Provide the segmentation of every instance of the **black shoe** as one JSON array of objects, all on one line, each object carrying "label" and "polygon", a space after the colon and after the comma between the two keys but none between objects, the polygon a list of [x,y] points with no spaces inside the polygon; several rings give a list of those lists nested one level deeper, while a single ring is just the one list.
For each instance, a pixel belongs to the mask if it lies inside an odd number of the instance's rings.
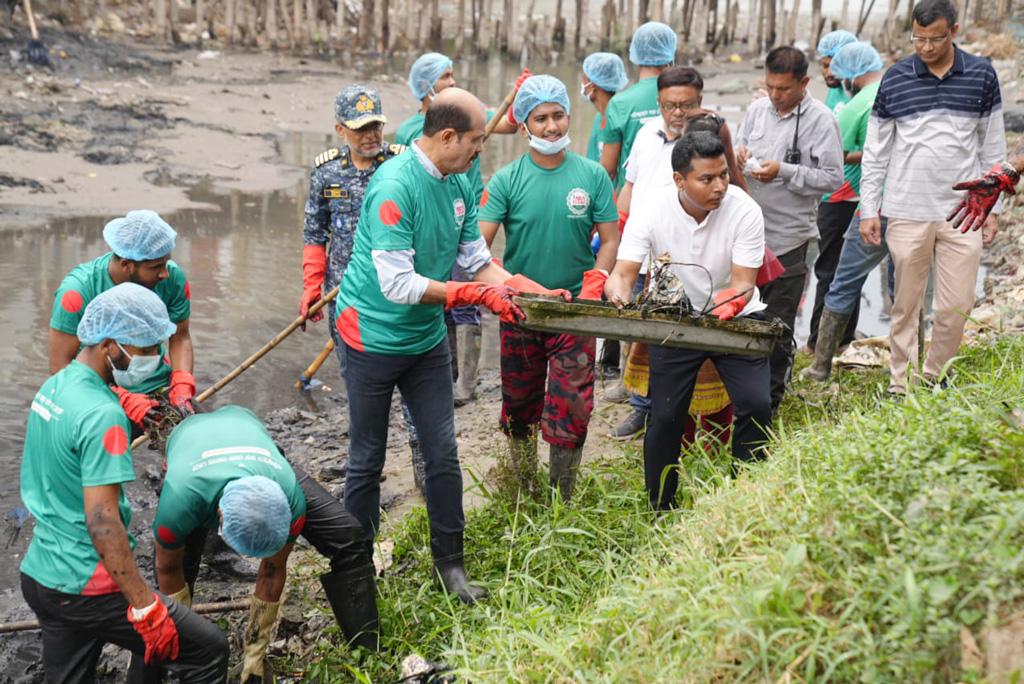
[{"label": "black shoe", "polygon": [[371,563],[362,565],[354,570],[338,571],[322,575],[320,580],[337,622],[349,644],[354,647],[360,647],[377,652],[379,645],[379,619],[376,601],[376,593],[373,567]]},{"label": "black shoe", "polygon": [[624,441],[630,440],[643,434],[646,428],[648,416],[647,412],[636,409],[634,409],[622,422],[610,432],[609,436],[615,440]]},{"label": "black shoe", "polygon": [[460,600],[467,604],[473,604],[488,597],[488,592],[484,589],[470,584],[464,568],[463,541],[463,533],[451,534],[442,534],[431,530],[431,550],[434,560],[435,571],[445,591],[457,595]]},{"label": "black shoe", "polygon": [[599,365],[599,376],[603,379],[608,380],[617,379],[620,375],[620,370],[617,366]]}]

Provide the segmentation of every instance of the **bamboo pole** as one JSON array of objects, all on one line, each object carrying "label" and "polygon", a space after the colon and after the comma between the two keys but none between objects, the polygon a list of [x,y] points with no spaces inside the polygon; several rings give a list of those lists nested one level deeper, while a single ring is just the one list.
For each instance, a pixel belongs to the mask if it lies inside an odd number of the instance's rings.
[{"label": "bamboo pole", "polygon": [[[247,610],[250,603],[249,599],[241,599],[232,601],[198,604],[192,607],[192,612],[200,615]],[[36,620],[26,620],[0,624],[0,634],[37,630],[41,629],[40,623]]]}]

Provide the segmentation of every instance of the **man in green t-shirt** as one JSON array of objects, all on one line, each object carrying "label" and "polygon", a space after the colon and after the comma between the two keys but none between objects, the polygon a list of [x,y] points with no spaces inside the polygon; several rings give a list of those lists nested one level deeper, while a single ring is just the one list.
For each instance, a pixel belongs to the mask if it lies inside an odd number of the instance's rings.
[{"label": "man in green t-shirt", "polygon": [[[823,291],[819,286],[814,311],[821,311],[816,330],[818,335],[814,350],[814,363],[803,372],[804,377],[823,381],[830,375],[833,356],[840,345],[851,339],[855,328],[861,290],[866,279],[888,253],[885,244],[869,245],[861,239],[859,210],[843,229],[840,253],[833,271],[829,275],[829,287]],[[867,42],[853,42],[844,46],[834,55],[831,68],[835,74],[850,86],[855,96],[837,113],[845,160],[845,182],[843,188],[847,188],[855,206],[859,206],[862,152],[867,135],[868,123],[883,76],[883,66],[880,54]]]},{"label": "man in green t-shirt", "polygon": [[600,162],[612,180],[617,191],[625,182],[625,163],[628,158],[636,134],[644,123],[659,116],[656,80],[660,73],[674,62],[677,45],[677,36],[672,28],[660,22],[648,22],[639,27],[634,34],[630,43],[629,56],[631,62],[639,67],[638,81],[632,86],[616,94],[611,100],[605,113],[605,126],[598,137],[602,145]]},{"label": "man in green t-shirt", "polygon": [[833,74],[830,67],[833,58],[838,51],[846,45],[857,41],[856,35],[846,30],[836,30],[822,36],[819,41],[817,47],[819,62],[823,78],[828,89],[824,103],[832,112],[837,112],[850,98],[840,79]]},{"label": "man in green t-shirt", "polygon": [[180,674],[182,682],[223,682],[227,671],[228,643],[221,630],[184,607],[153,592],[143,579],[133,558],[134,538],[127,532],[132,512],[121,485],[134,479],[127,419],[110,387],[114,373],[127,371],[135,360],[155,353],[175,330],[161,299],[153,291],[132,283],[122,283],[94,296],[81,315],[75,334],[83,347],[72,361],[46,381],[34,397],[28,419],[20,476],[20,497],[36,520],[33,536],[20,568],[22,593],[39,620],[42,630],[43,664],[47,681],[92,681],[101,651],[105,643],[114,643]]},{"label": "man in green t-shirt", "polygon": [[[490,246],[500,225],[504,225],[506,240],[504,263],[509,270],[521,273],[553,289],[563,289],[584,299],[600,300],[605,278],[614,266],[619,239],[611,182],[599,164],[567,151],[570,101],[563,82],[543,74],[525,80],[518,92],[512,109],[531,151],[497,172],[487,185],[479,216],[481,234]],[[536,427],[550,446],[549,481],[569,500],[581,459],[593,402],[595,341],[592,337],[531,331],[510,322],[501,323],[502,430],[510,437],[511,466],[520,486],[529,489],[536,476],[537,446]],[[589,242],[595,227],[602,241],[596,261]]]},{"label": "man in green t-shirt", "polygon": [[361,525],[320,484],[285,459],[257,417],[240,406],[225,406],[211,413],[191,416],[175,427],[166,442],[167,471],[153,524],[156,547],[156,574],[161,591],[185,605],[191,605],[204,542],[211,529],[218,529],[226,542],[240,554],[262,558],[253,592],[240,681],[264,680],[266,651],[275,625],[286,576],[288,557],[299,534],[331,562],[331,571],[320,578],[340,628],[351,643],[376,651],[378,627],[373,566],[368,548],[364,545]]},{"label": "man in green t-shirt", "polygon": [[85,308],[94,297],[120,283],[132,282],[153,290],[164,303],[171,320],[176,327],[167,344],[149,356],[136,359],[128,372],[114,372],[114,388],[128,418],[140,431],[149,412],[157,403],[146,395],[168,387],[168,398],[173,405],[190,413],[195,390],[193,347],[189,329],[190,307],[190,287],[183,271],[169,258],[177,238],[176,232],[152,210],[137,210],[107,223],[103,231],[104,239],[112,251],[91,261],[76,266],[62,281],[55,295],[50,322],[49,341],[50,372],[55,373],[69,364],[82,346],[75,332]]},{"label": "man in green t-shirt", "polygon": [[587,147],[586,158],[599,164],[602,144],[599,139],[600,131],[605,127],[605,115],[608,105],[615,94],[627,86],[628,80],[621,57],[613,53],[597,52],[590,55],[583,62],[582,71],[581,95],[587,98],[594,106],[596,110]]},{"label": "man in green t-shirt", "polygon": [[[483,598],[487,592],[468,583],[463,562],[462,480],[455,437],[450,355],[446,341],[444,311],[458,305],[484,305],[508,322],[523,318],[511,298],[517,291],[551,292],[522,276],[513,276],[494,263],[478,228],[475,195],[464,174],[483,147],[485,119],[482,105],[470,92],[450,87],[433,99],[425,117],[423,135],[403,154],[383,165],[371,179],[362,207],[353,256],[342,283],[336,324],[345,348],[350,434],[350,451],[345,498],[346,508],[362,523],[367,540],[372,540],[379,527],[380,476],[386,455],[389,407],[395,386],[406,400],[420,439],[426,466],[426,499],[435,569],[445,589],[469,604]],[[472,278],[472,282],[449,281],[455,263]]]}]

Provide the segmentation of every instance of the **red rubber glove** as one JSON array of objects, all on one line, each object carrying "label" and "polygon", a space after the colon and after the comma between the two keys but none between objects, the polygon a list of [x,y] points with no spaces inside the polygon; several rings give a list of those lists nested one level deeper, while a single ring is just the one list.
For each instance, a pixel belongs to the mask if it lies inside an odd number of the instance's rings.
[{"label": "red rubber glove", "polygon": [[771,249],[765,246],[763,261],[756,278],[756,286],[762,287],[780,277],[786,270],[784,266],[779,260]]},{"label": "red rubber glove", "polygon": [[1013,166],[1006,162],[995,165],[981,178],[955,184],[953,190],[967,190],[960,202],[948,216],[946,220],[952,222],[954,230],[959,228],[962,233],[981,228],[1002,193],[1010,195],[1015,194],[1015,185],[1020,181],[1020,175]]},{"label": "red rubber glove", "polygon": [[[514,85],[515,90],[518,91],[526,80],[533,75],[529,68],[524,68],[520,75],[517,78]],[[508,121],[514,125],[518,125],[519,122],[515,119],[512,106],[509,106],[506,112]]]},{"label": "red rubber glove", "polygon": [[610,275],[602,269],[595,268],[584,272],[582,287],[577,299],[593,300],[600,301],[604,290],[604,285]]},{"label": "red rubber glove", "polygon": [[521,274],[516,274],[505,280],[502,284],[520,293],[530,293],[561,297],[568,302],[572,301],[572,295],[568,290],[562,289],[550,289],[546,288],[525,276]]},{"label": "red rubber glove", "polygon": [[150,415],[151,411],[159,405],[158,401],[145,394],[131,392],[117,385],[111,385],[110,388],[117,396],[123,410],[129,420],[141,428],[145,428],[148,421],[157,419],[155,411]]},{"label": "red rubber glove", "polygon": [[739,292],[733,288],[726,288],[715,294],[713,299],[715,306],[711,309],[719,319],[724,321],[732,319],[742,311],[746,303],[746,297],[740,296]]},{"label": "red rubber glove", "polygon": [[167,608],[154,592],[153,597],[156,604],[149,607],[145,615],[135,620],[133,614],[133,606],[128,606],[127,617],[135,630],[142,638],[145,643],[144,663],[148,664],[154,661],[169,661],[177,659],[179,652],[179,638],[176,626],[170,617]]},{"label": "red rubber glove", "polygon": [[[305,245],[303,249],[303,292],[299,312],[301,316],[306,316],[309,309],[322,297],[322,288],[326,272],[327,262],[326,248],[322,245]],[[307,320],[318,323],[323,317],[323,312],[319,311]]]},{"label": "red rubber glove", "polygon": [[629,217],[629,213],[624,211],[618,210],[618,227],[621,237]]},{"label": "red rubber glove", "polygon": [[170,384],[168,398],[171,404],[189,414],[194,414],[195,412],[192,402],[196,392],[196,388],[195,379],[192,373],[184,370],[172,371],[170,378]]},{"label": "red rubber glove", "polygon": [[446,309],[468,305],[483,305],[498,316],[503,323],[517,323],[526,318],[525,314],[511,299],[517,292],[511,288],[503,285],[495,285],[479,282],[466,282],[448,281],[446,285]]}]

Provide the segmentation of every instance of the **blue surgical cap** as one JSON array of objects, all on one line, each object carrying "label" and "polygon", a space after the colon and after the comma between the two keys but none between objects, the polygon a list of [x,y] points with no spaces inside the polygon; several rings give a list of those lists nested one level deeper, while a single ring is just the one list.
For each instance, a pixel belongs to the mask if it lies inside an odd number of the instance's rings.
[{"label": "blue surgical cap", "polygon": [[256,475],[233,480],[224,487],[219,506],[222,518],[221,533],[225,542],[241,555],[265,558],[275,555],[287,542],[291,519],[291,512],[287,498],[279,485],[267,477]]},{"label": "blue surgical cap", "polygon": [[561,105],[567,114],[571,111],[567,89],[560,79],[547,75],[534,75],[524,81],[517,92],[513,105],[513,115],[518,122],[524,123],[529,115],[537,106],[547,103],[555,103]]},{"label": "blue surgical cap", "polygon": [[453,66],[452,60],[448,57],[438,53],[432,52],[421,55],[413,64],[409,72],[408,85],[415,99],[421,100],[429,94],[445,70]]},{"label": "blue surgical cap", "polygon": [[122,283],[101,293],[89,302],[77,327],[77,336],[82,344],[88,346],[97,344],[106,339],[112,339],[119,343],[140,347],[149,347],[166,341],[176,330],[176,326],[170,322],[165,304],[157,294],[148,288],[132,283]]},{"label": "blue surgical cap", "polygon": [[582,68],[587,79],[597,87],[608,92],[616,93],[627,85],[628,81],[623,62],[617,54],[603,52],[598,52],[590,55],[584,60]]},{"label": "blue surgical cap", "polygon": [[883,62],[878,52],[868,42],[855,42],[845,45],[839,49],[833,57],[829,68],[834,77],[845,80],[851,80],[868,73],[881,71],[883,67]]},{"label": "blue surgical cap", "polygon": [[857,42],[856,36],[851,32],[844,30],[835,30],[821,37],[817,46],[817,51],[819,58],[834,57],[840,48],[850,43]]},{"label": "blue surgical cap", "polygon": [[633,35],[629,50],[629,57],[631,62],[640,66],[659,66],[674,63],[677,46],[677,36],[674,30],[667,25],[659,22],[647,22],[639,27]]},{"label": "blue surgical cap", "polygon": [[177,234],[156,212],[149,210],[137,210],[128,212],[124,217],[114,219],[107,223],[103,230],[103,237],[111,249],[117,256],[134,261],[145,261],[161,258],[171,253],[175,245]]}]

